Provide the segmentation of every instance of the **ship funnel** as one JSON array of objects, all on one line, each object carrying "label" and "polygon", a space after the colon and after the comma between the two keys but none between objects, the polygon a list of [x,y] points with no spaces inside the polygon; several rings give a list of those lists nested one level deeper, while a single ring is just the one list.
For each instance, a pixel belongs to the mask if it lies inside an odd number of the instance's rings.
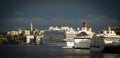
[{"label": "ship funnel", "polygon": [[84,21],[82,24],[82,30],[87,31],[86,23]]},{"label": "ship funnel", "polygon": [[82,24],[82,27],[86,27],[86,23],[84,21]]}]

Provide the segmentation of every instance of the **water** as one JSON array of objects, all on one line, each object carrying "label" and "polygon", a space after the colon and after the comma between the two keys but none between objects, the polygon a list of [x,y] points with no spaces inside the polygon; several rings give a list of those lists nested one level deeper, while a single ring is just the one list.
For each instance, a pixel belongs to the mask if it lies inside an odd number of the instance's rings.
[{"label": "water", "polygon": [[100,53],[96,52],[90,52],[89,50],[85,49],[77,49],[67,48],[63,48],[53,45],[39,46],[41,45],[3,45],[1,46],[0,47],[0,58],[120,58],[120,54],[105,53],[98,52]]}]

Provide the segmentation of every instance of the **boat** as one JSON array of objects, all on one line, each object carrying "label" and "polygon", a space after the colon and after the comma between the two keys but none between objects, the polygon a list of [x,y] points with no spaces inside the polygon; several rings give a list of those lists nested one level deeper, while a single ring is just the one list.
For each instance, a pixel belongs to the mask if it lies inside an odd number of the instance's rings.
[{"label": "boat", "polygon": [[[85,48],[85,49],[87,48],[87,49],[90,48],[90,36],[84,32],[81,32],[80,34],[76,35],[76,37],[74,38],[74,48]],[[85,34],[84,33],[85,33]],[[82,35],[81,35],[82,34]],[[84,34],[84,35],[83,34]]]},{"label": "boat", "polygon": [[66,41],[66,46],[62,47],[65,48],[73,48],[74,44],[74,39],[64,39],[65,43]]},{"label": "boat", "polygon": [[116,32],[110,29],[112,28],[108,27],[108,31],[103,31],[103,33],[102,37],[107,38],[120,38],[120,35],[118,35],[115,33]]},{"label": "boat", "polygon": [[95,36],[91,39],[90,47],[90,51],[98,52],[102,52],[104,50],[105,46],[105,42],[104,42],[103,38]]},{"label": "boat", "polygon": [[71,28],[66,31],[65,32],[65,37],[66,47],[71,48],[73,48],[74,44],[74,38],[77,32],[74,30],[72,30]]},{"label": "boat", "polygon": [[84,21],[82,25],[82,30],[80,30],[78,34],[74,37],[74,48],[78,48],[89,49],[90,47],[90,40],[93,36],[94,33],[91,31],[91,28],[87,29],[87,27]]},{"label": "boat", "polygon": [[105,45],[105,46],[109,46],[107,45],[111,46],[116,45],[120,45],[120,35],[118,35],[115,33],[116,32],[110,29],[112,28],[108,27],[108,31],[103,31],[103,33],[95,35],[101,37],[104,39]]}]

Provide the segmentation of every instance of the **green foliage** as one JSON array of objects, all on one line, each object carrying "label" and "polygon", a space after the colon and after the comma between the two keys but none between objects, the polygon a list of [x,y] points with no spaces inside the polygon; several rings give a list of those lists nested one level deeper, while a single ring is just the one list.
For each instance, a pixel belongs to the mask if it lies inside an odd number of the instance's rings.
[{"label": "green foliage", "polygon": [[21,37],[17,36],[16,38],[16,36],[12,36],[10,39],[9,37],[10,41],[9,39],[10,44],[24,44],[25,37]]},{"label": "green foliage", "polygon": [[3,44],[8,44],[8,40],[6,38],[2,38],[1,40],[0,38],[0,45]]},{"label": "green foliage", "polygon": [[7,40],[6,35],[4,35],[0,34],[0,45],[3,44],[8,44],[8,38]]},{"label": "green foliage", "polygon": [[24,44],[26,39],[26,37],[24,36],[9,36],[1,34],[0,35],[0,45],[3,44]]}]

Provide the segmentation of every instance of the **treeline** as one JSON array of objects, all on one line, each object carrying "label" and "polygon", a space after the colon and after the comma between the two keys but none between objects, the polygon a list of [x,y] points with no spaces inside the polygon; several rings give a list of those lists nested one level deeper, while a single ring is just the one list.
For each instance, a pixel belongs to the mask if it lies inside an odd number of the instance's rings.
[{"label": "treeline", "polygon": [[25,42],[25,36],[9,36],[4,34],[0,34],[0,45],[5,44],[24,44]]},{"label": "treeline", "polygon": [[0,34],[0,45],[3,44],[8,44],[8,40],[6,35]]}]

